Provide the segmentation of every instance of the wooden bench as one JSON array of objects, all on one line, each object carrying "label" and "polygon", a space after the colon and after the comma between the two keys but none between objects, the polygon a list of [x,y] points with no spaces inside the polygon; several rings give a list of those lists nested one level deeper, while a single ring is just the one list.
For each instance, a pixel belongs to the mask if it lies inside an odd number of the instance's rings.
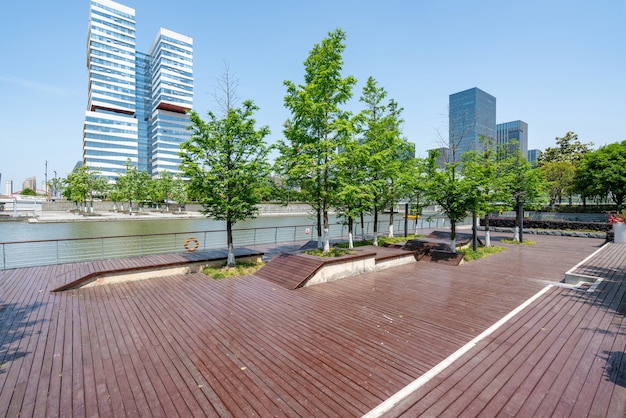
[{"label": "wooden bench", "polygon": [[[431,261],[454,265],[459,265],[463,258],[463,255],[452,251],[451,248],[450,233],[445,231],[433,231],[428,236],[407,241],[403,248],[406,250],[415,252],[415,258],[419,261]],[[456,233],[456,248],[463,247],[469,244],[472,239],[472,234],[462,233]]]}]

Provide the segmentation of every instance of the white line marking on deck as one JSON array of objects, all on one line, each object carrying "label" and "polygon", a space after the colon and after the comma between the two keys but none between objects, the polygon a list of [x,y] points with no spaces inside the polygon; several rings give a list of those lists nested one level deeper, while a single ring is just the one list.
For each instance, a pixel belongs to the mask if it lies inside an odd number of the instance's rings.
[{"label": "white line marking on deck", "polygon": [[405,398],[417,390],[440,373],[485,338],[494,332],[512,318],[523,310],[549,290],[554,285],[548,285],[491,326],[462,347],[421,376],[397,392],[368,413],[363,416],[363,418],[370,418],[379,417],[388,412],[396,405]]}]

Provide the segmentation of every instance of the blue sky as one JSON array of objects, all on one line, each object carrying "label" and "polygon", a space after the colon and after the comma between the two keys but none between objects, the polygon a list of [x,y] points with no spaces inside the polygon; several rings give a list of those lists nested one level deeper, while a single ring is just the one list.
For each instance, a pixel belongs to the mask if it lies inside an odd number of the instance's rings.
[{"label": "blue sky", "polygon": [[[289,115],[283,105],[285,80],[303,83],[303,62],[313,46],[338,26],[347,33],[344,75],[354,75],[359,81],[348,109],[358,112],[361,90],[370,74],[404,109],[403,133],[421,155],[446,139],[448,95],[476,86],[497,97],[497,123],[520,119],[529,124],[529,149],[555,146],[554,138],[574,130],[582,142],[593,142],[596,146],[626,140],[626,0],[459,1],[420,1],[320,0],[316,2],[289,0],[223,2],[144,0],[128,0],[120,2],[136,10],[137,50],[147,52],[160,26],[194,38],[195,109],[201,114],[217,109],[213,96],[226,61],[239,84],[238,97],[253,100],[261,109],[256,115],[257,124],[270,126],[270,143],[280,138],[282,124]],[[14,180],[14,190],[20,190],[23,179],[35,175],[40,185],[48,162],[48,178],[66,176],[82,156],[82,127],[87,100],[86,40],[89,5],[88,0],[34,1],[6,2],[1,7],[4,22],[0,26],[0,193],[5,193],[5,180]]]}]

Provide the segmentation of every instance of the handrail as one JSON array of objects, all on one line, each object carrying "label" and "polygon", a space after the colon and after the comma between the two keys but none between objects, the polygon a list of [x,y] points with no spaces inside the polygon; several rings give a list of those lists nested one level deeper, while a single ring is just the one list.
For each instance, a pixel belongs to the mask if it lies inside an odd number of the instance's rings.
[{"label": "handrail", "polygon": [[[0,242],[0,270],[106,259],[181,252],[186,251],[183,244],[188,237],[195,237],[198,241],[198,250],[218,249],[225,248],[225,229],[213,230],[167,232],[148,234],[122,235],[24,241]],[[304,241],[315,239],[315,224],[301,224],[297,225],[233,229],[235,246],[252,246]],[[329,237],[334,239],[347,237],[347,225],[341,222],[330,224]],[[354,224],[354,236],[358,237],[362,234],[373,236],[373,222],[367,221],[362,231],[359,221]],[[446,219],[439,218],[433,221],[420,219],[420,229],[446,226]],[[379,234],[385,234],[385,229],[390,223],[385,219],[377,221]],[[394,229],[398,234],[403,232],[404,218],[394,221]]]}]

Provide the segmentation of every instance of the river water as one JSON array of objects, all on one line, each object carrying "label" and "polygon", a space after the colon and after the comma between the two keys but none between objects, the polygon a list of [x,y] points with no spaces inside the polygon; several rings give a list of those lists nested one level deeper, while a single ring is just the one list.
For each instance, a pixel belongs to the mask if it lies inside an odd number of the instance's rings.
[{"label": "river water", "polygon": [[[192,247],[202,250],[226,248],[225,222],[204,218],[163,218],[115,220],[111,218],[96,220],[67,221],[63,222],[42,222],[8,221],[0,222],[0,269],[16,268],[39,265],[59,264],[80,261],[185,251],[190,240],[196,243]],[[316,238],[315,218],[307,215],[276,215],[256,218],[235,224],[233,236],[235,246],[251,246],[306,241]],[[331,216],[329,236],[333,239],[347,236],[347,228],[338,217]],[[379,234],[387,234],[390,217],[381,216],[378,225]],[[403,230],[404,220],[396,215],[393,226],[399,235]],[[373,229],[372,218],[367,217],[364,229],[365,234],[371,236]],[[358,238],[361,234],[360,222],[355,227],[355,234]],[[411,221],[409,227],[414,230],[416,221]]]},{"label": "river water", "polygon": [[[30,223],[25,221],[0,222],[0,243],[42,240],[59,240],[77,238],[89,238],[149,234],[193,232],[198,231],[225,230],[225,222],[204,218],[182,218],[164,219],[159,219],[103,221],[94,220],[75,222]],[[265,216],[237,223],[234,228],[238,229],[259,228],[300,225],[315,225],[314,217],[290,215],[291,216]],[[336,223],[337,219],[333,217],[329,222]]]}]

